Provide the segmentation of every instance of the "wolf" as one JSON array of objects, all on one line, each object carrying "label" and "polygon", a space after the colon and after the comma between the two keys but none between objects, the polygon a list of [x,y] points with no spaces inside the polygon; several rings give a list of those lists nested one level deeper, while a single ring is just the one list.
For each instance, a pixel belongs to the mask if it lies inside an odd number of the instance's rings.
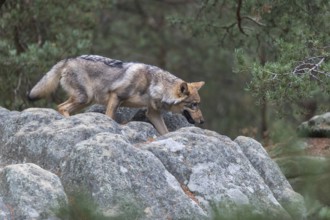
[{"label": "wolf", "polygon": [[69,97],[66,101],[58,105],[58,110],[62,115],[67,116],[93,103],[101,104],[106,106],[106,114],[114,120],[115,112],[119,106],[138,108],[147,108],[146,116],[161,135],[169,133],[161,114],[162,111],[169,111],[183,114],[190,123],[204,123],[204,119],[199,106],[201,99],[197,91],[206,83],[202,81],[189,83],[156,66],[135,62],[125,62],[96,55],[83,55],[73,58],[68,58],[60,61],[51,68],[32,89],[28,94],[28,98],[32,101],[47,97],[56,90],[59,84],[60,84]]}]

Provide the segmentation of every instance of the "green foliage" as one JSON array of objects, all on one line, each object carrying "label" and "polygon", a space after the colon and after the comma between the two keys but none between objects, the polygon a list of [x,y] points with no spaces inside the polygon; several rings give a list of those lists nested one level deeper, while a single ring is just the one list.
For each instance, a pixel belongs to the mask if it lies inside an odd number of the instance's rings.
[{"label": "green foliage", "polygon": [[97,204],[90,199],[88,195],[84,193],[78,192],[71,196],[70,195],[69,203],[67,206],[63,206],[58,210],[56,212],[58,217],[63,220],[79,220],[77,219],[86,220],[98,219],[101,220],[106,220],[111,219],[106,217],[99,211]]},{"label": "green foliage", "polygon": [[297,136],[295,128],[288,126],[288,122],[284,120],[277,120],[273,125],[271,129],[273,131],[270,136],[270,141],[274,145],[268,148],[269,155],[275,160],[290,183],[294,190],[304,196],[308,219],[318,220],[329,219],[329,211],[330,177],[329,173],[330,169],[330,161],[328,157],[317,156],[313,156],[313,154],[307,152],[311,150],[315,153],[324,148],[320,146],[314,146],[311,149],[311,142],[313,146],[320,140],[320,144],[327,139],[322,140],[317,138],[307,139],[303,139]]},{"label": "green foliage", "polygon": [[94,13],[96,6],[95,2],[85,1],[74,2],[70,3],[50,0],[26,1],[7,1],[1,6],[0,33],[0,62],[2,67],[0,70],[0,105],[12,109],[23,109],[27,107],[25,95],[42,73],[46,72],[57,61],[66,57],[72,56],[86,52],[90,50],[92,41],[93,31],[96,20]]},{"label": "green foliage", "polygon": [[318,214],[320,219],[326,219],[324,220],[330,219],[330,207],[322,207],[319,212]]},{"label": "green foliage", "polygon": [[273,213],[265,213],[261,214],[261,213],[257,211],[251,206],[245,205],[237,206],[237,204],[235,208],[229,208],[229,203],[225,204],[219,205],[213,204],[212,207],[212,220],[275,220],[279,218],[272,216]]},{"label": "green foliage", "polygon": [[143,211],[139,209],[137,205],[126,201],[123,197],[116,205],[112,210],[107,213],[107,216],[101,212],[100,207],[89,195],[86,190],[80,190],[74,192],[70,194],[69,199],[69,205],[64,205],[57,210],[55,210],[56,216],[62,220],[127,220],[138,219],[143,217]]},{"label": "green foliage", "polygon": [[277,47],[281,53],[281,57],[275,61],[266,62],[265,64],[261,64],[258,62],[253,63],[252,65],[244,60],[241,50],[236,53],[237,57],[237,65],[241,68],[240,72],[250,72],[252,76],[252,79],[247,88],[257,99],[260,103],[266,100],[279,107],[278,109],[283,113],[286,111],[285,106],[292,104],[299,105],[302,101],[310,99],[315,99],[319,96],[318,100],[321,100],[323,95],[323,97],[329,97],[330,91],[330,70],[328,64],[324,64],[328,58],[327,54],[322,55],[306,59],[307,50],[296,50],[295,45],[288,43],[278,42]]},{"label": "green foliage", "polygon": [[276,1],[217,1],[204,0],[197,6],[195,16],[171,19],[172,22],[189,31],[194,36],[202,39],[210,36],[215,37],[219,45],[227,50],[235,52],[235,60],[232,65],[234,72],[238,73],[237,78],[247,74],[251,79],[246,88],[248,92],[254,96],[258,104],[272,103],[272,108],[283,116],[298,112],[302,113],[305,109],[304,102],[311,100],[315,100],[322,111],[328,110],[330,90],[330,80],[329,57],[330,49],[328,44],[330,37],[325,30],[329,30],[330,6],[329,1],[322,0],[310,1],[286,1],[282,0]]},{"label": "green foliage", "polygon": [[[259,103],[266,101],[272,102],[282,114],[286,113],[286,107],[290,105],[293,109],[295,105],[299,107],[303,101],[312,99],[317,100],[327,108],[328,98],[330,94],[330,82],[329,55],[330,51],[328,45],[330,39],[327,33],[322,30],[328,29],[330,25],[326,21],[330,15],[329,13],[330,3],[326,1],[300,2],[294,1],[291,3],[279,1],[271,4],[271,12],[261,17],[267,26],[262,30],[265,34],[263,41],[266,41],[260,43],[265,51],[259,52],[258,57],[263,56],[257,60],[250,59],[248,63],[242,56],[252,57],[248,52],[241,52],[249,50],[243,48],[236,53],[236,56],[239,72],[251,73],[252,79],[247,88],[257,99]],[[269,54],[268,50],[274,53]]]}]

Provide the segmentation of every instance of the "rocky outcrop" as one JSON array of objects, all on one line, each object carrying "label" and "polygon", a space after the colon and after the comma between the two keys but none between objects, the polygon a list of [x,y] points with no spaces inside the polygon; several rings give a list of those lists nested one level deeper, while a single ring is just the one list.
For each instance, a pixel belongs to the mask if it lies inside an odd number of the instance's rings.
[{"label": "rocky outcrop", "polygon": [[[136,219],[210,219],[213,213],[220,213],[223,217],[243,210],[249,210],[251,216],[267,216],[267,219],[304,219],[306,214],[302,197],[294,192],[276,165],[269,157],[258,142],[246,137],[239,137],[235,141],[214,132],[194,127],[189,127],[181,121],[180,116],[169,117],[171,122],[165,117],[166,122],[176,124],[180,129],[159,137],[150,123],[133,121],[122,125],[102,114],[93,112],[79,114],[65,118],[52,109],[30,109],[20,112],[0,108],[0,161],[7,170],[12,166],[23,166],[44,171],[45,175],[43,180],[33,179],[33,174],[27,182],[39,182],[43,187],[45,181],[55,181],[55,173],[60,180],[59,184],[48,184],[54,192],[53,198],[41,193],[25,196],[36,202],[58,197],[63,205],[67,201],[60,189],[63,184],[67,196],[83,189],[97,205],[99,212],[106,216],[124,216],[129,213]],[[3,187],[0,183],[0,209],[14,219],[18,218],[25,205],[11,202],[8,196],[8,187]],[[36,219],[45,219],[46,212],[50,216],[55,215],[38,205]],[[129,116],[126,111],[123,121],[136,117],[136,113]],[[4,175],[0,175],[0,182],[6,182]],[[180,117],[177,122],[173,121],[173,117]],[[9,206],[19,211],[10,211]],[[46,206],[56,207],[56,204]]]},{"label": "rocky outcrop", "polygon": [[294,190],[304,195],[308,200],[308,213],[309,219],[329,219],[330,215],[330,196],[330,157],[330,112],[315,116],[309,120],[301,124],[298,128],[298,137],[292,137],[289,139],[270,148],[268,152],[279,166]]},{"label": "rocky outcrop", "polygon": [[238,143],[242,150],[249,160],[254,168],[256,169],[272,192],[274,196],[284,209],[288,211],[294,219],[299,219],[303,216],[300,215],[305,212],[304,201],[303,197],[299,194],[294,191],[289,183],[285,177],[282,173],[278,165],[276,165],[274,161],[265,159],[269,157],[265,149],[258,142],[251,138],[245,137],[239,137],[234,140]]},{"label": "rocky outcrop", "polygon": [[0,170],[0,205],[2,212],[2,219],[46,219],[56,215],[56,210],[67,204],[67,198],[60,180],[55,174],[45,170],[34,164],[25,163],[27,164],[8,165]]},{"label": "rocky outcrop", "polygon": [[317,115],[313,117],[309,120],[301,124],[298,129],[300,134],[303,136],[310,137],[326,137],[330,138],[330,112],[328,112],[321,115]]},{"label": "rocky outcrop", "polygon": [[[150,124],[150,122],[146,116],[146,109],[137,109],[124,107],[120,107],[117,111],[115,117],[116,122],[120,123],[121,124],[125,124],[132,121],[149,122]],[[185,127],[189,127],[194,126],[188,122],[185,117],[179,114],[174,114],[170,112],[163,112],[163,115],[165,123],[169,131],[174,131],[180,128]],[[87,112],[95,112],[102,113],[104,114],[106,110],[105,106],[97,104],[90,106],[86,111]]]}]

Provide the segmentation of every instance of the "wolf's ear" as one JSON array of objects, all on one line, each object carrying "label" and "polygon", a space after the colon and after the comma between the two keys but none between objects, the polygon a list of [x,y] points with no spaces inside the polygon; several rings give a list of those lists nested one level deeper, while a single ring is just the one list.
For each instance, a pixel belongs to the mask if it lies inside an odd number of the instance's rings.
[{"label": "wolf's ear", "polygon": [[198,90],[206,83],[203,81],[199,81],[201,82],[195,82],[191,83],[193,86],[194,87]]},{"label": "wolf's ear", "polygon": [[179,96],[189,95],[189,93],[188,84],[186,82],[182,82],[180,85],[179,92]]}]

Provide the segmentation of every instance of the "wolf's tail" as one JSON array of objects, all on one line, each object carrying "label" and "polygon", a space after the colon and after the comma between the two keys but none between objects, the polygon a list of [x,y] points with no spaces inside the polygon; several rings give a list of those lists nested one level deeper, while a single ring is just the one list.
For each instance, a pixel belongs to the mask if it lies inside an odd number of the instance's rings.
[{"label": "wolf's tail", "polygon": [[30,101],[34,101],[48,96],[57,89],[61,77],[61,73],[63,68],[66,61],[62,60],[52,67],[52,69],[44,75],[41,79],[31,90],[28,94],[28,98]]}]

